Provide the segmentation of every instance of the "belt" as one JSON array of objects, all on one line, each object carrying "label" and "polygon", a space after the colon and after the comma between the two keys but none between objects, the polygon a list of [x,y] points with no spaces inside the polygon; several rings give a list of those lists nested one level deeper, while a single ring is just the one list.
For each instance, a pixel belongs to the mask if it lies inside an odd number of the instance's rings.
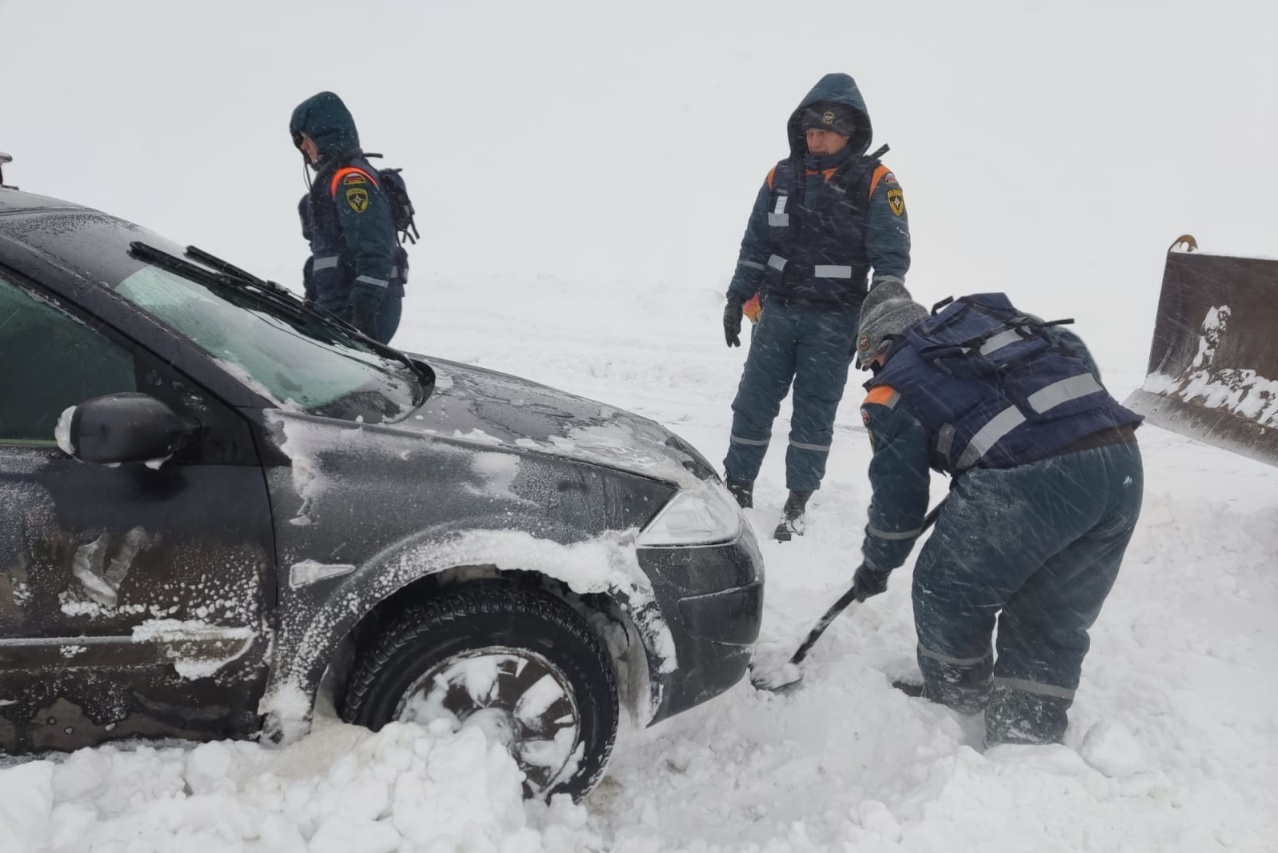
[{"label": "belt", "polygon": [[1063,455],[1111,445],[1133,442],[1136,440],[1134,426],[1128,425],[1106,428],[1090,434],[1081,438],[1050,455],[1055,456]]},{"label": "belt", "polygon": [[782,305],[829,310],[849,311],[853,309],[854,305],[841,301],[815,300],[798,297],[772,294],[764,297],[765,309],[767,301],[774,301]]}]

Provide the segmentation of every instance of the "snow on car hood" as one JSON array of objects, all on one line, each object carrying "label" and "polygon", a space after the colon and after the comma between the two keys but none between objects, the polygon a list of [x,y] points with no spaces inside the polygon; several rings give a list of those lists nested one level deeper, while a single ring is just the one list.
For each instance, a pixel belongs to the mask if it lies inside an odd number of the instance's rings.
[{"label": "snow on car hood", "polygon": [[393,426],[432,434],[468,439],[481,443],[516,446],[577,458],[677,483],[687,489],[714,472],[710,464],[687,443],[656,422],[630,412],[511,375],[433,358],[428,362],[436,374],[435,390],[423,406]]}]

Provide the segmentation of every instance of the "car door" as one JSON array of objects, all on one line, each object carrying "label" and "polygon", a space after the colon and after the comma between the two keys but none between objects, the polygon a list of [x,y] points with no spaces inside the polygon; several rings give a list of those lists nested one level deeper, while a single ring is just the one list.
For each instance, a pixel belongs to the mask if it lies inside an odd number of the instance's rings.
[{"label": "car door", "polygon": [[[48,292],[0,268],[0,751],[68,749],[125,736],[223,737],[255,731],[270,641],[267,619],[274,602],[274,546],[265,483],[247,421],[137,344]],[[201,425],[199,437],[168,460],[112,467],[81,462],[61,450],[55,436],[62,411],[91,398],[121,392],[145,392]]]}]

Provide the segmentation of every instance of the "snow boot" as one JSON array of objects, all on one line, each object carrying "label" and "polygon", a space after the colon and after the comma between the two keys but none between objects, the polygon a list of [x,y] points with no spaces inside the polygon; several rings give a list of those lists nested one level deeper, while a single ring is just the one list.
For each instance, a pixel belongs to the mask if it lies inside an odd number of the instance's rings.
[{"label": "snow boot", "polygon": [[789,541],[795,536],[803,536],[805,528],[804,523],[806,504],[812,492],[791,491],[783,508],[782,517],[774,533],[774,538],[778,541]]},{"label": "snow boot", "polygon": [[923,682],[903,679],[891,681],[891,686],[908,696],[914,698],[924,697],[925,693],[925,686]]},{"label": "snow boot", "polygon": [[727,488],[741,508],[753,508],[752,496],[753,492],[753,481],[736,480],[729,475],[725,475],[725,482]]}]

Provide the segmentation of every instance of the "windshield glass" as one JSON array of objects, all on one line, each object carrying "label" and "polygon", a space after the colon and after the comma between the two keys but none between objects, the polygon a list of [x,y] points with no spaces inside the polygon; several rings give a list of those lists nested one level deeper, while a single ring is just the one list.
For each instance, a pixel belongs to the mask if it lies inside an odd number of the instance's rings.
[{"label": "windshield glass", "polygon": [[372,422],[397,420],[407,415],[421,398],[422,387],[406,363],[379,355],[357,340],[311,316],[297,315],[254,298],[236,286],[207,284],[150,264],[129,275],[114,289],[131,303],[190,340],[246,384],[281,407],[332,417]]}]

